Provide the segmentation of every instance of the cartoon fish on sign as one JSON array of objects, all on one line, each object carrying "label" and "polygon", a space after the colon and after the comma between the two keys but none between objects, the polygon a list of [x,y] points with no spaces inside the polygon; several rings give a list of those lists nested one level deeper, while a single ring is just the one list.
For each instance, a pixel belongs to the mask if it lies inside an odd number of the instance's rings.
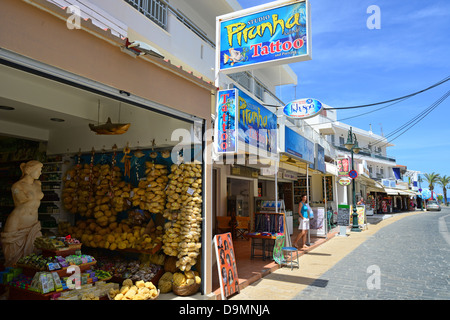
[{"label": "cartoon fish on sign", "polygon": [[247,48],[243,48],[243,51],[241,52],[232,48],[230,48],[229,51],[229,55],[225,54],[224,55],[224,64],[230,63],[233,67],[234,63],[246,61],[248,60],[248,58],[246,54],[248,50]]}]

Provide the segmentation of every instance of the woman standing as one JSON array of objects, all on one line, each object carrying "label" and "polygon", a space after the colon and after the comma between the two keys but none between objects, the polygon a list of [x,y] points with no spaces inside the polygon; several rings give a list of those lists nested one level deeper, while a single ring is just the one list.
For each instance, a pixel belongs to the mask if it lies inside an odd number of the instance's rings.
[{"label": "woman standing", "polygon": [[11,267],[22,257],[31,254],[34,250],[34,242],[36,238],[42,236],[41,231],[41,226],[38,220],[38,210],[40,202],[44,195],[41,189],[41,182],[38,180],[41,174],[43,164],[35,160],[20,164],[22,176],[18,182],[14,183],[11,189],[14,202],[15,208],[8,217],[1,237],[6,267]]},{"label": "woman standing", "polygon": [[[299,204],[299,224],[298,228],[300,231],[297,236],[294,242],[294,246],[298,249],[300,249],[307,248],[306,241],[307,231],[308,233],[309,227],[309,215],[308,211],[309,207],[307,203],[306,204],[307,199],[307,195],[303,195]],[[297,244],[299,240],[303,240],[301,242],[301,246],[298,246]]]}]

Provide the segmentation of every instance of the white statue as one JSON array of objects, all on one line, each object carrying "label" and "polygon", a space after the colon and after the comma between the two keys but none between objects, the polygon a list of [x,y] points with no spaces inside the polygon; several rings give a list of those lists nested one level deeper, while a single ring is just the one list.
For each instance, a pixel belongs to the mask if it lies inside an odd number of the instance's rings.
[{"label": "white statue", "polygon": [[22,172],[22,176],[20,180],[13,184],[11,190],[15,208],[8,217],[3,231],[1,234],[2,247],[5,258],[5,267],[11,267],[22,257],[31,254],[34,250],[34,242],[36,238],[42,236],[41,231],[41,225],[38,219],[38,210],[40,202],[44,195],[41,189],[41,183],[39,179],[42,171],[43,163],[33,160],[26,163],[22,163],[20,166]]}]

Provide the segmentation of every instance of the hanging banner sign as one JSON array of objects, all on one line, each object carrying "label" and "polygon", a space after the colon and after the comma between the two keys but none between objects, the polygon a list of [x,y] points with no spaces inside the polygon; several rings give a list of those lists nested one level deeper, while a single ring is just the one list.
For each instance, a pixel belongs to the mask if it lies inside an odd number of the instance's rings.
[{"label": "hanging banner sign", "polygon": [[217,143],[217,153],[237,153],[237,142],[236,138],[237,120],[236,116],[238,96],[236,89],[231,89],[229,90],[222,90],[218,92],[216,114],[217,116],[215,130],[216,130],[215,135]]},{"label": "hanging banner sign", "polygon": [[259,155],[276,154],[277,150],[277,116],[272,112],[253,99],[242,91],[237,89],[219,90],[217,99],[216,112],[215,137],[216,150],[218,154],[233,153],[238,153],[239,150],[248,146],[256,147],[256,151]]},{"label": "hanging banner sign", "polygon": [[339,158],[341,159],[337,159],[338,175],[340,177],[344,176],[344,177],[348,176],[349,172],[349,159],[347,158]]},{"label": "hanging banner sign", "polygon": [[322,111],[323,107],[322,103],[315,99],[308,98],[306,99],[298,99],[291,102],[286,105],[283,110],[284,114],[289,117],[295,118],[306,119],[311,118],[317,115]]},{"label": "hanging banner sign", "polygon": [[216,55],[216,69],[223,73],[229,73],[253,69],[270,65],[287,64],[302,61],[311,60],[310,21],[310,6],[308,0],[280,0],[216,17],[217,42]]},{"label": "hanging banner sign", "polygon": [[255,147],[260,151],[269,154],[277,154],[277,116],[272,112],[253,99],[242,91],[238,90],[238,131],[239,141],[241,141],[248,145]]},{"label": "hanging banner sign", "polygon": [[285,148],[284,152],[285,152],[298,158],[301,159],[310,164],[314,164],[315,159],[314,150],[314,143],[310,141],[295,131],[286,126],[285,129]]}]

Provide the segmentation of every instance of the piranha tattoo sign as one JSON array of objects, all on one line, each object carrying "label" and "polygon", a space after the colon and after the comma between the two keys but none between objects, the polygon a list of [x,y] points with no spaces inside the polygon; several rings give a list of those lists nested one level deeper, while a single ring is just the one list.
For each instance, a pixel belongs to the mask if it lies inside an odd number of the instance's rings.
[{"label": "piranha tattoo sign", "polygon": [[240,17],[227,20],[218,18],[220,22],[220,51],[219,55],[220,63],[220,71],[225,72],[235,72],[239,69],[244,70],[261,66],[268,62],[279,64],[307,60],[311,59],[311,53],[309,40],[309,1],[296,1],[289,4],[277,7]]}]

